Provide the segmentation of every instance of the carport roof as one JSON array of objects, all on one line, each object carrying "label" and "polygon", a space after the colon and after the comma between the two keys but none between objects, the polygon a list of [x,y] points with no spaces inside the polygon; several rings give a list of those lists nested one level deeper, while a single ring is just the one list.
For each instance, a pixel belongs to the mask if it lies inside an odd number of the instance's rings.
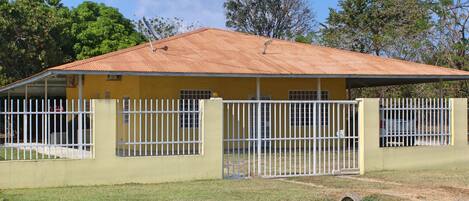
[{"label": "carport roof", "polygon": [[[203,76],[234,77],[285,77],[292,78],[296,77],[313,78],[347,78],[350,87],[374,86],[411,83],[431,82],[442,80],[462,80],[469,79],[469,72],[437,66],[428,65],[381,57],[349,51],[282,40],[272,39],[272,43],[267,46],[265,55],[263,52],[265,44],[269,38],[213,28],[203,28],[194,31],[153,42],[152,47],[157,50],[152,52],[151,45],[147,43],[95,57],[66,64],[48,69],[41,73],[27,79],[47,74],[111,74],[157,76]],[[0,92],[9,87],[0,88]],[[167,46],[167,50],[162,49]]]}]

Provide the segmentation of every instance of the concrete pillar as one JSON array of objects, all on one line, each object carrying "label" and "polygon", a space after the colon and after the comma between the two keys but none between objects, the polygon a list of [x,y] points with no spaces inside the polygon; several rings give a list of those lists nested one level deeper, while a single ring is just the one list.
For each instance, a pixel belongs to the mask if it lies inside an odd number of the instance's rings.
[{"label": "concrete pillar", "polygon": [[357,99],[359,102],[359,106],[358,110],[359,114],[359,161],[360,174],[364,174],[368,169],[380,169],[382,166],[382,160],[378,160],[382,157],[382,153],[379,149],[379,135],[380,131],[379,126],[380,121],[379,108],[379,99],[375,98],[365,98],[361,99]]},{"label": "concrete pillar", "polygon": [[94,109],[93,118],[93,137],[94,145],[93,147],[96,160],[105,160],[114,159],[116,156],[116,145],[117,123],[117,100],[113,99],[93,99],[92,102],[92,108]]},{"label": "concrete pillar", "polygon": [[203,148],[202,153],[207,159],[208,164],[206,166],[207,168],[212,170],[217,174],[217,178],[223,178],[223,102],[221,98],[212,98],[209,100],[201,100],[200,104],[200,108],[202,112],[201,116]]},{"label": "concrete pillar", "polygon": [[467,123],[467,99],[465,98],[450,98],[449,100],[451,108],[450,117],[450,124],[451,140],[451,144],[454,146],[463,147],[467,147],[468,146]]}]

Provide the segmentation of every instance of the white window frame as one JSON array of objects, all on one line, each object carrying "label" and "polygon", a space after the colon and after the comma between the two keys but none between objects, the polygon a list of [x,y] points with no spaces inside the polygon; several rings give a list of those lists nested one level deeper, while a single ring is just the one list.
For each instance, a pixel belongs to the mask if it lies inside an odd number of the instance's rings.
[{"label": "white window frame", "polygon": [[124,118],[123,116],[124,120],[124,123],[128,124],[130,120],[130,113],[129,115],[130,107],[130,97],[126,96],[122,98],[123,102],[123,106]]},{"label": "white window frame", "polygon": [[[313,117],[309,112],[309,108],[303,108],[301,104],[297,104],[293,104],[289,115],[290,121],[290,126],[306,126],[310,124]],[[317,96],[318,92],[317,90],[289,90],[288,93],[289,100],[294,101],[316,101],[318,100]],[[318,113],[322,119],[317,118],[317,123],[321,122],[321,125],[328,125],[327,119],[328,111],[322,109]],[[329,100],[329,92],[325,90],[320,91],[321,95],[321,100]],[[304,93],[296,97],[294,93]],[[296,112],[292,112],[294,111],[296,105]],[[303,113],[306,112],[306,114]]]},{"label": "white window frame", "polygon": [[[179,96],[180,100],[179,105],[180,111],[184,111],[184,112],[180,114],[180,127],[185,128],[198,128],[199,126],[199,115],[192,113],[192,112],[199,111],[199,107],[198,100],[206,99],[210,99],[212,96],[212,91],[208,89],[181,89],[179,92]],[[193,111],[190,113],[186,113],[189,112]]]}]

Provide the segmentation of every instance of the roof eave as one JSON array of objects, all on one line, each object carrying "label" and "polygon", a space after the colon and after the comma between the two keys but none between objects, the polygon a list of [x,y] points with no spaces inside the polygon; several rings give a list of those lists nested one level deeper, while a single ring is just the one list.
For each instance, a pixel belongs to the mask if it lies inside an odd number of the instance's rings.
[{"label": "roof eave", "polygon": [[409,79],[432,80],[440,80],[444,81],[455,80],[469,80],[469,75],[382,75],[364,74],[360,75],[354,74],[270,74],[266,73],[252,74],[228,73],[197,73],[175,72],[139,72],[131,71],[133,72],[125,71],[99,71],[77,70],[65,70],[49,69],[27,78],[23,79],[0,88],[0,94],[11,89],[21,86],[55,75],[116,75],[139,76],[177,76],[200,77],[224,77],[257,78],[334,78],[357,79]]},{"label": "roof eave", "polygon": [[59,75],[73,75],[71,74],[80,75],[117,75],[140,76],[179,76],[202,77],[235,77],[258,78],[384,78],[394,78],[417,79],[447,79],[452,80],[456,79],[463,80],[469,80],[469,75],[426,75],[418,74],[410,75],[412,74],[404,75],[391,75],[369,74],[280,74],[258,73],[203,73],[181,72],[148,72],[140,71],[142,72],[134,71],[100,71],[78,70],[49,70],[53,73]]}]

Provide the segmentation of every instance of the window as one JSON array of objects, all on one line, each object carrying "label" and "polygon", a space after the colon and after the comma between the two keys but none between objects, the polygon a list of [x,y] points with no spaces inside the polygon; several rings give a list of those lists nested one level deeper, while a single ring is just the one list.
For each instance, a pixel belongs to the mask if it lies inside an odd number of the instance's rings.
[{"label": "window", "polygon": [[130,111],[130,98],[128,97],[123,97],[123,105],[124,119],[124,123],[129,123],[129,116],[130,116],[128,112]]},{"label": "window", "polygon": [[[290,112],[290,125],[303,126],[312,125],[311,121],[313,118],[313,105],[307,104],[296,103],[291,105]],[[309,91],[303,90],[305,91],[289,91],[289,100],[297,100],[301,101],[308,100],[317,100],[317,91]],[[317,117],[317,123],[321,123],[323,125],[327,125],[327,119],[328,111],[323,108],[317,107],[316,110],[321,110],[316,113],[321,115]],[[328,100],[328,91],[321,91],[321,100]]]},{"label": "window", "polygon": [[[308,91],[304,90],[306,91],[289,91],[289,99],[292,100],[317,100],[317,91]],[[327,100],[328,98],[328,91],[321,91],[321,100]]]},{"label": "window", "polygon": [[180,110],[184,111],[184,112],[180,114],[180,123],[183,128],[191,128],[198,127],[199,120],[199,116],[197,112],[199,109],[199,101],[197,100],[206,99],[210,99],[211,95],[211,91],[209,90],[181,90],[180,93],[180,98],[181,100],[179,106]]}]

